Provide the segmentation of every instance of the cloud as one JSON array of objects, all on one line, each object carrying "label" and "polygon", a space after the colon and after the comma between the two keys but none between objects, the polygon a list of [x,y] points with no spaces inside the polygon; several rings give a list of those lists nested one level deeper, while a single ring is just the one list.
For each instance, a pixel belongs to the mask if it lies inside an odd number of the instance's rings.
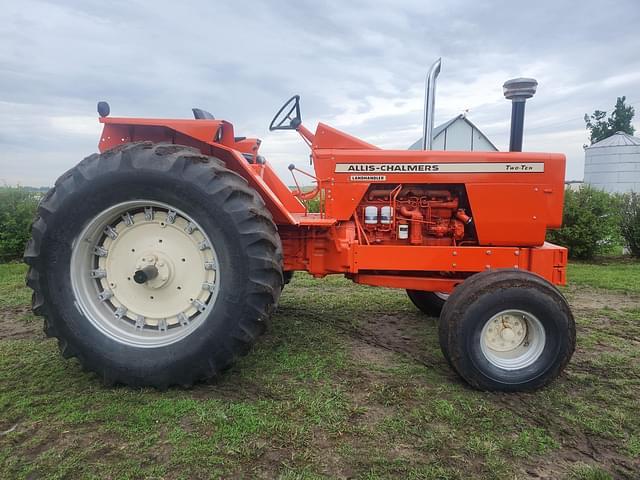
[{"label": "cloud", "polygon": [[95,124],[95,116],[73,115],[75,116],[57,116],[49,117],[50,128],[54,131],[75,136],[89,136],[94,139],[97,132],[99,135],[99,128]]},{"label": "cloud", "polygon": [[506,1],[337,1],[300,0],[296,2],[123,1],[65,0],[54,2],[27,0],[4,5],[0,34],[0,181],[35,185],[52,184],[56,177],[96,148],[100,127],[94,115],[96,100],[108,99],[117,116],[188,117],[192,106],[205,108],[235,124],[238,134],[263,138],[262,151],[286,180],[288,163],[308,165],[308,148],[292,133],[267,131],[268,122],[281,103],[296,92],[303,96],[303,120],[312,129],[321,120],[385,148],[405,148],[421,135],[424,75],[432,60],[443,55],[443,68],[437,89],[436,122],[444,121],[468,109],[470,117],[501,149],[507,149],[510,107],[501,94],[504,80],[517,76],[534,76],[540,83],[537,95],[527,105],[525,148],[565,152],[568,157],[568,178],[581,178],[586,136],[582,115],[597,108],[609,111],[620,94],[640,105],[640,62],[638,58],[640,11],[635,0],[622,0],[605,8],[594,0],[570,4],[548,0],[519,5]]}]

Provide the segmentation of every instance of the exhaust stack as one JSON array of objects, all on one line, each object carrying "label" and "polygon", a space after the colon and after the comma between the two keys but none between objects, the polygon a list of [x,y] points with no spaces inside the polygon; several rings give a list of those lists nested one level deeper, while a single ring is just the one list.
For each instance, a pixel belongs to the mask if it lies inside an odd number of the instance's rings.
[{"label": "exhaust stack", "polygon": [[427,75],[425,85],[425,89],[423,139],[422,146],[423,150],[432,150],[434,117],[436,81],[441,69],[441,57],[432,64],[432,65]]},{"label": "exhaust stack", "polygon": [[515,78],[505,82],[503,86],[503,90],[505,98],[512,101],[512,109],[509,152],[522,152],[524,118],[525,106],[526,100],[534,96],[538,84],[536,80],[531,78]]}]

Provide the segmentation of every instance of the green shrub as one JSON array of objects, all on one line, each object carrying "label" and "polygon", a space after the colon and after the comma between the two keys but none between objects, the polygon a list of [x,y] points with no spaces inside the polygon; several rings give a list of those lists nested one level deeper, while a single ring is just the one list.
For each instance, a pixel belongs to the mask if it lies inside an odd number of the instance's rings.
[{"label": "green shrub", "polygon": [[6,261],[18,259],[22,257],[26,243],[30,235],[30,226],[34,216],[41,193],[31,191],[18,187],[0,187],[0,261]]},{"label": "green shrub", "polygon": [[306,203],[308,210],[311,213],[319,213],[320,211],[320,201],[319,197],[315,197],[315,198],[308,201]]},{"label": "green shrub", "polygon": [[618,198],[603,191],[584,185],[578,191],[565,190],[563,221],[563,225],[561,229],[548,232],[549,241],[567,247],[571,258],[582,259],[592,259],[595,255],[610,252],[618,243],[620,238],[619,223],[619,202]]},{"label": "green shrub", "polygon": [[620,218],[620,224],[621,234],[632,255],[636,257],[640,257],[640,193],[633,192],[620,196],[620,205],[621,209]]}]

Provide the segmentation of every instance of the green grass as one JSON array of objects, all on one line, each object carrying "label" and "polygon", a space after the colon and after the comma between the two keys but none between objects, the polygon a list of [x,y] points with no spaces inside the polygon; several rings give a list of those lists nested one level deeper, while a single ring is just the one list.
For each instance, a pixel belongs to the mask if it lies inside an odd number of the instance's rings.
[{"label": "green grass", "polygon": [[572,466],[570,475],[568,478],[571,480],[614,480],[611,474],[605,470],[597,466],[581,464],[576,465]]},{"label": "green grass", "polygon": [[577,285],[583,285],[592,287],[627,292],[640,293],[640,260],[635,260],[608,259],[605,257],[598,263],[574,262],[569,265],[568,270],[568,282]]},{"label": "green grass", "polygon": [[25,286],[26,265],[19,263],[10,263],[8,264],[0,264],[0,308],[7,307],[14,307],[28,305],[30,301],[31,293]]},{"label": "green grass", "polygon": [[[63,361],[54,341],[27,335],[14,339],[0,335],[0,478],[272,478],[295,479],[337,478],[480,479],[527,478],[532,469],[551,478],[586,479],[631,478],[640,467],[640,419],[637,414],[640,391],[640,352],[633,339],[640,338],[640,310],[631,308],[577,308],[578,349],[564,376],[547,388],[533,394],[505,395],[479,392],[469,388],[454,375],[439,352],[435,322],[416,311],[403,292],[355,285],[338,276],[319,280],[299,273],[285,289],[271,328],[250,354],[214,383],[162,392],[146,389],[106,388],[91,374],[82,372],[76,360]],[[29,292],[24,286],[24,265],[0,265],[0,312],[3,328],[21,328],[21,319],[11,319],[12,311],[29,303]],[[616,299],[617,291],[636,292],[622,287],[617,265],[574,264],[570,269],[570,282],[589,287],[589,296],[604,293]],[[600,280],[597,286],[588,282],[587,269]]]}]

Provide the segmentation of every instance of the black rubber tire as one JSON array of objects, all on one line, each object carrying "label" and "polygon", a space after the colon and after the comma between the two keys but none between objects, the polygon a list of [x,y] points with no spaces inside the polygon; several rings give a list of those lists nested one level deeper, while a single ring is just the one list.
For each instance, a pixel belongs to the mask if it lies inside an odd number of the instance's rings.
[{"label": "black rubber tire", "polygon": [[[567,301],[558,289],[543,278],[530,272],[512,269],[480,272],[466,280],[453,291],[441,314],[439,337],[443,353],[456,372],[472,386],[481,390],[500,391],[532,391],[547,385],[561,373],[568,363],[575,349],[576,334],[574,319]],[[519,370],[505,370],[490,363],[483,354],[480,345],[480,334],[485,323],[495,314],[507,309],[516,309],[531,313],[539,319],[545,331],[546,341],[541,356],[532,364]]]},{"label": "black rubber tire", "polygon": [[451,368],[453,368],[450,357],[448,349],[448,344],[449,314],[445,313],[449,308],[451,304],[451,295],[448,300],[443,307],[438,322],[438,338],[442,353],[445,359]]},{"label": "black rubber tire", "polygon": [[290,283],[293,277],[295,272],[293,271],[285,271],[283,275],[284,279],[284,284],[286,285]]},{"label": "black rubber tire", "polygon": [[[41,201],[24,258],[29,267],[26,284],[33,289],[32,308],[36,314],[44,316],[46,336],[57,338],[62,355],[66,358],[77,357],[84,369],[95,372],[108,386],[119,383],[133,386],[149,386],[164,389],[172,385],[191,386],[194,382],[211,378],[230,366],[237,356],[246,354],[264,329],[280,295],[283,282],[281,244],[275,223],[261,198],[242,177],[227,169],[220,160],[202,155],[198,150],[185,146],[140,142],[117,147],[102,154],[91,155],[60,177]],[[117,203],[141,198],[168,203],[190,215],[206,231],[219,257],[220,290],[212,310],[196,330],[176,343],[156,348],[139,348],[118,342],[103,334],[75,307],[70,270],[71,246],[85,224],[98,213]]]},{"label": "black rubber tire", "polygon": [[412,303],[420,310],[427,315],[438,318],[447,300],[441,298],[433,292],[414,290],[406,290],[408,296]]}]

